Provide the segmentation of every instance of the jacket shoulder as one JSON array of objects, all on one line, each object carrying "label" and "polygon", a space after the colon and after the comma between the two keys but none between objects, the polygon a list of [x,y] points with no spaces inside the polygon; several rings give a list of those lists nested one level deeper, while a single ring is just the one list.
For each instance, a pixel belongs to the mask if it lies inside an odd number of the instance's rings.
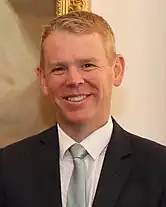
[{"label": "jacket shoulder", "polygon": [[57,127],[55,126],[53,126],[49,128],[36,134],[29,137],[27,137],[21,140],[7,146],[2,149],[1,150],[1,155],[2,153],[4,158],[9,156],[11,158],[22,156],[28,153],[44,142],[46,142],[50,140],[55,138],[57,131]]},{"label": "jacket shoulder", "polygon": [[130,142],[133,153],[135,157],[143,162],[148,162],[153,164],[162,163],[165,165],[166,161],[166,146],[163,145],[157,142],[144,137],[141,137],[134,134],[130,133],[126,131],[125,132],[126,137],[130,140]]}]

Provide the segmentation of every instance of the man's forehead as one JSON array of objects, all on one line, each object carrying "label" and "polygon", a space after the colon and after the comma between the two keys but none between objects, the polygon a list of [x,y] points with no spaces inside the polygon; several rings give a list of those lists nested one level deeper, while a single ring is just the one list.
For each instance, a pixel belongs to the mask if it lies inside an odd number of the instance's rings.
[{"label": "man's forehead", "polygon": [[[55,32],[49,35],[45,42],[44,47],[44,57],[55,64],[55,62],[59,64],[66,62],[68,63],[71,62],[79,63],[82,62],[97,62],[102,59],[103,59],[106,54],[105,43],[104,45],[102,40],[101,42],[101,38],[99,39],[95,34],[77,35],[72,33],[68,33],[60,31],[61,32]],[[80,38],[75,38],[78,37]]]},{"label": "man's forehead", "polygon": [[55,40],[62,40],[62,44],[65,40],[71,39],[75,40],[75,39],[79,38],[77,39],[84,39],[85,41],[89,39],[100,40],[102,39],[100,34],[96,33],[98,32],[84,33],[77,33],[71,32],[64,30],[56,30],[58,31],[53,31],[49,34],[48,35],[43,42],[43,44],[44,44],[50,41],[51,40],[57,42],[57,44],[60,42]]},{"label": "man's forehead", "polygon": [[95,57],[75,57],[77,58],[73,58],[71,61],[71,59],[67,60],[61,60],[63,59],[57,60],[50,60],[48,64],[51,66],[56,65],[66,65],[72,63],[87,63],[94,62],[92,63],[98,62],[98,59]]}]

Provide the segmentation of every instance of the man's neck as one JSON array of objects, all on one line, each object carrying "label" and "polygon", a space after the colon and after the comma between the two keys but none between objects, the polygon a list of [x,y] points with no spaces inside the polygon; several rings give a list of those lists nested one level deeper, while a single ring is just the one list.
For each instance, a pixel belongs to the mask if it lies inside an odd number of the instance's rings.
[{"label": "man's neck", "polygon": [[95,131],[103,126],[107,123],[108,119],[106,120],[100,122],[100,123],[93,125],[93,122],[86,123],[82,124],[71,123],[67,122],[69,123],[59,122],[57,122],[63,131],[74,140],[79,143],[81,142],[87,137]]}]

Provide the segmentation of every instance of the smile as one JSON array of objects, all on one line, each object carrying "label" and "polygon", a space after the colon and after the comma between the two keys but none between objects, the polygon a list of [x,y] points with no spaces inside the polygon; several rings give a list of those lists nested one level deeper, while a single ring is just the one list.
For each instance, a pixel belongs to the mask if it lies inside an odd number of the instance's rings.
[{"label": "smile", "polygon": [[80,102],[86,99],[89,95],[80,95],[78,96],[71,96],[65,97],[65,101],[66,100],[70,102]]}]

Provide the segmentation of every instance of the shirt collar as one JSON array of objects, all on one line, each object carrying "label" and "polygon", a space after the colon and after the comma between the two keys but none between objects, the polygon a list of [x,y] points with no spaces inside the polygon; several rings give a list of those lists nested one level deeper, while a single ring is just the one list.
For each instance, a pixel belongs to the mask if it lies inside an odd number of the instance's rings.
[{"label": "shirt collar", "polygon": [[[103,126],[95,131],[91,134],[85,139],[80,143],[87,151],[91,157],[95,160],[107,146],[110,140],[113,128],[113,125],[112,118],[110,117],[107,123]],[[60,159],[63,159],[66,151],[74,144],[76,143],[73,139],[66,134],[60,127],[61,126],[57,125],[58,129],[59,140],[60,150]]]}]

